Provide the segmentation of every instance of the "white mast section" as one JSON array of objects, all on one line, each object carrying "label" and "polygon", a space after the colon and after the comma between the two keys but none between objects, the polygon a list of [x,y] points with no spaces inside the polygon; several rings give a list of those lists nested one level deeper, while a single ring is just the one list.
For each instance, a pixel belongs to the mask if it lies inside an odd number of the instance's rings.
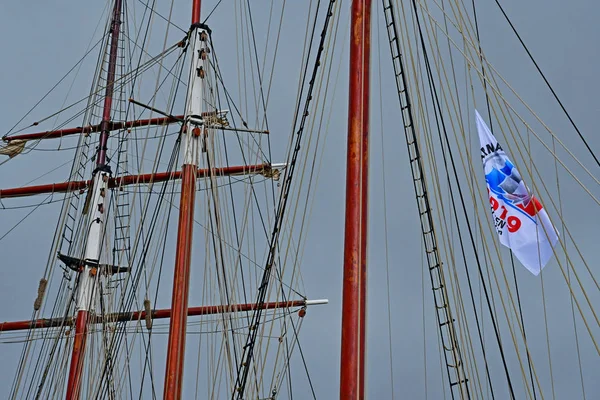
[{"label": "white mast section", "polygon": [[207,46],[209,35],[208,28],[201,24],[195,24],[190,34],[191,64],[186,102],[185,121],[186,128],[183,134],[182,141],[182,151],[183,165],[190,165],[199,166],[200,158],[200,142],[199,138],[204,136],[205,130],[205,122],[202,116],[203,98],[203,80],[207,75],[209,46]]},{"label": "white mast section", "polygon": [[95,173],[93,181],[93,189],[91,200],[89,205],[90,219],[89,219],[87,239],[85,246],[84,269],[80,275],[79,289],[77,305],[77,311],[94,311],[94,306],[96,297],[98,273],[97,268],[99,264],[101,248],[106,226],[105,222],[108,199],[109,194],[108,185],[110,173],[104,169],[100,169]]}]

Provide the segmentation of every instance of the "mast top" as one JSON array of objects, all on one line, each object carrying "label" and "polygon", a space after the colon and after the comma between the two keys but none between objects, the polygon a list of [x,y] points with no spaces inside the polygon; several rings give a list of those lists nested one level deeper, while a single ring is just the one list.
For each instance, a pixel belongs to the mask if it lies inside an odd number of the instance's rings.
[{"label": "mast top", "polygon": [[199,23],[200,23],[201,0],[193,0],[192,3],[192,22],[191,20],[192,25]]}]

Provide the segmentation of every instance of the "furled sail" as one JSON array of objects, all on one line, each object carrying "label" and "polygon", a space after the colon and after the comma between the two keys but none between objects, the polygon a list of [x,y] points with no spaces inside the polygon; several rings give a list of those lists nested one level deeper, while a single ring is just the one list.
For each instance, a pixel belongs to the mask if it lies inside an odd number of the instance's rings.
[{"label": "furled sail", "polygon": [[24,149],[26,141],[24,140],[16,140],[12,142],[3,147],[0,147],[0,155],[8,155],[10,159],[20,154]]}]

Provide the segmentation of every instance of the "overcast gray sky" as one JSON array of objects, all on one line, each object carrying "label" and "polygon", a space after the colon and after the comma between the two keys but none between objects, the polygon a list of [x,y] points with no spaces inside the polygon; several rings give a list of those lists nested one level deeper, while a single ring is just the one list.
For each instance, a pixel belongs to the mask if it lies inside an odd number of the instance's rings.
[{"label": "overcast gray sky", "polygon": [[[446,380],[440,369],[437,335],[427,271],[422,275],[421,236],[387,46],[383,41],[382,65],[384,124],[386,135],[388,222],[390,250],[391,318],[395,396],[410,399],[425,398],[424,386],[430,399],[442,398]],[[308,298],[329,298],[329,305],[309,308],[301,333],[301,344],[318,399],[332,399],[338,395],[340,340],[347,91],[348,0],[342,3],[341,31],[334,68],[343,57],[329,132],[308,232],[302,271]],[[105,2],[58,1],[2,2],[0,9],[0,47],[2,51],[0,129],[3,135],[83,54],[89,44]],[[600,6],[592,0],[557,1],[532,1],[502,0],[505,9],[584,135],[596,151],[600,146],[596,129],[599,112],[597,66],[600,62],[598,46]],[[372,158],[370,201],[368,355],[368,398],[379,399],[391,398],[387,301],[383,226],[380,135],[376,43],[373,36]],[[553,130],[581,157],[596,177],[599,171],[584,151],[576,136],[499,12],[493,0],[476,1],[483,48],[489,60]],[[56,206],[43,206],[0,243],[0,305],[0,321],[23,320],[29,318],[39,279],[43,272],[59,210]],[[274,161],[283,161],[289,135],[301,50],[289,45],[305,31],[306,4],[288,2],[278,62],[275,68],[273,96],[268,112],[275,152]],[[556,263],[551,261],[545,274],[556,398],[582,398],[575,357],[568,291]],[[517,270],[528,336],[545,396],[551,396],[539,282],[519,265]],[[565,216],[589,262],[594,260],[598,215],[595,203],[574,198],[575,189],[564,194]],[[0,166],[0,188],[19,186],[62,163],[54,155],[34,151]],[[590,399],[600,392],[598,356],[579,320],[586,393]],[[8,395],[22,346],[1,342],[0,397]],[[509,398],[488,320],[486,338],[497,399]],[[215,36],[231,42],[233,25],[226,3],[208,21]],[[266,11],[269,1],[254,1],[258,45],[265,42]],[[0,210],[0,237],[31,210]],[[186,29],[189,23],[188,2],[177,1],[174,15],[178,25]],[[89,90],[92,73],[84,68],[72,92],[84,95]],[[517,398],[525,398],[515,357],[510,357],[510,366],[516,385]],[[67,179],[68,169],[60,169],[37,182],[46,183]],[[61,104],[44,103],[30,121],[55,111]],[[220,60],[225,74],[235,78],[233,60]],[[297,385],[306,385],[300,363],[295,362]],[[374,36],[383,25],[377,21],[379,2],[374,1]],[[217,2],[205,0],[202,11],[205,15]],[[427,351],[427,375],[424,369],[424,347]],[[600,195],[598,185],[589,187],[596,196]],[[159,307],[168,307],[168,293]],[[193,383],[186,385],[186,393],[193,393]],[[598,325],[592,322],[592,328],[598,338]],[[304,386],[299,398],[309,393]],[[591,299],[599,304],[597,291]],[[555,168],[551,162],[540,167]],[[36,202],[26,198],[26,205]]]}]

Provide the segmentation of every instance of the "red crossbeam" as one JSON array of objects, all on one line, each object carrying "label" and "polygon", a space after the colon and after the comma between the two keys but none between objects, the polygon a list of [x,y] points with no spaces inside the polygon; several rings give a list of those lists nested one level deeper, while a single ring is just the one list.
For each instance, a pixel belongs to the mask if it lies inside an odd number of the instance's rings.
[{"label": "red crossbeam", "polygon": [[[0,189],[0,198],[21,197],[47,193],[54,193],[69,192],[87,188],[91,184],[91,180],[83,181],[71,181],[67,182],[7,189]],[[109,184],[111,188],[135,184],[144,184],[152,182],[160,182],[177,179],[181,179],[182,171],[174,171],[170,172],[163,172],[151,174],[131,175],[110,179]],[[246,174],[253,174],[270,171],[271,167],[270,164],[256,164],[258,165],[235,166],[211,169],[198,169],[197,173],[197,177],[205,177],[211,175],[220,176],[224,176]]]},{"label": "red crossbeam", "polygon": [[[101,124],[91,125],[83,127],[68,128],[57,130],[2,137],[4,141],[8,142],[16,140],[26,140],[49,139],[84,133],[95,133],[101,131]],[[182,114],[177,116],[152,118],[122,122],[110,122],[108,128],[111,131],[125,129],[135,128],[144,126],[161,125],[173,123],[183,120]]]},{"label": "red crossbeam", "polygon": [[[65,318],[56,318],[9,322],[0,323],[0,332],[24,330],[39,328],[48,328],[73,325],[73,317]],[[194,316],[218,314],[230,312],[243,312],[252,311],[257,309],[257,305],[253,303],[247,303],[245,304],[223,305],[192,307],[188,308],[187,316]],[[142,320],[146,318],[146,311],[135,311],[109,314],[104,317],[90,317],[89,323],[93,323],[98,324],[104,322],[124,322]],[[294,300],[286,302],[272,302],[264,303],[261,309],[274,309],[283,308],[302,307],[306,306],[306,300]],[[159,309],[151,312],[151,319],[165,319],[171,317],[171,309]]]}]

